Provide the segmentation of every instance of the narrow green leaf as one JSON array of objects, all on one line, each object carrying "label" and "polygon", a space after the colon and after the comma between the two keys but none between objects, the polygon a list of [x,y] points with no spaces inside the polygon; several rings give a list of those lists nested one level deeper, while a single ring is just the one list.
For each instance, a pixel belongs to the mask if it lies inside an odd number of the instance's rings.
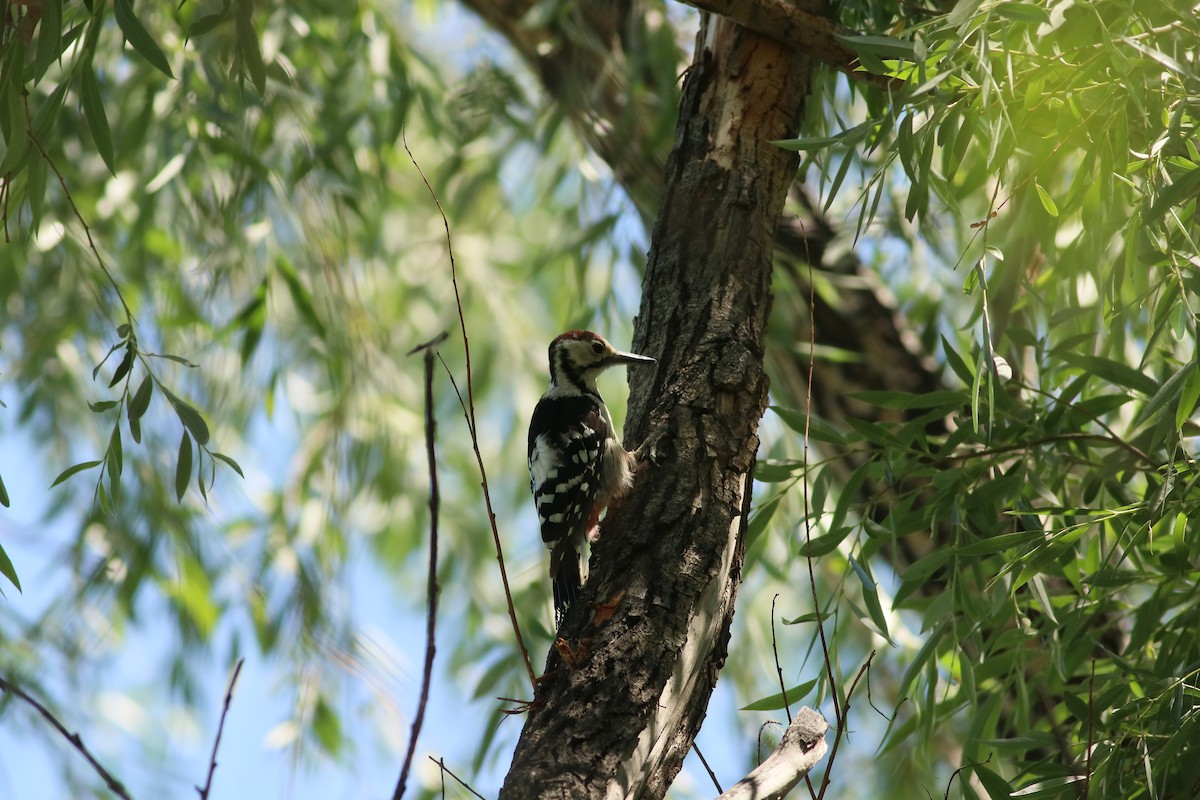
[{"label": "narrow green leaf", "polygon": [[1009,800],[1012,790],[1012,786],[998,774],[984,766],[976,764],[972,768],[980,783],[988,793],[990,800]]},{"label": "narrow green leaf", "polygon": [[107,456],[110,478],[114,483],[118,483],[123,470],[123,451],[119,425],[114,427],[111,437]]},{"label": "narrow green leaf", "polygon": [[[22,170],[29,154],[29,140],[25,133],[26,123],[25,106],[22,97],[22,88],[18,79],[0,86],[0,130],[3,134],[7,146],[0,160],[0,174],[14,173]],[[23,49],[18,42],[17,49]],[[19,69],[13,72],[19,76]]]},{"label": "narrow green leaf", "polygon": [[1047,191],[1039,183],[1035,181],[1035,188],[1044,210],[1051,216],[1056,218],[1060,215],[1058,209],[1053,199]]},{"label": "narrow green leaf", "polygon": [[[954,348],[944,335],[941,338],[946,358],[947,363],[963,383],[964,385],[969,386],[973,385],[974,381],[974,372],[958,352]],[[975,269],[970,271],[974,273]]]},{"label": "narrow green leaf", "polygon": [[132,367],[135,355],[132,345],[126,347],[126,353],[116,369],[112,378],[109,384],[110,388],[114,386],[126,376]]},{"label": "narrow green leaf", "polygon": [[287,259],[280,257],[276,262],[277,269],[284,280],[295,305],[301,316],[310,327],[321,337],[326,336],[326,330],[317,313],[309,291],[303,284],[293,265]]},{"label": "narrow green leaf", "polygon": [[88,402],[89,409],[94,413],[102,413],[115,407],[118,403],[118,401],[112,400],[104,400],[106,401]]},{"label": "narrow green leaf", "polygon": [[1174,374],[1163,383],[1149,400],[1135,416],[1132,424],[1134,428],[1155,420],[1160,411],[1172,404],[1181,396],[1189,374],[1194,371],[1194,367],[1187,367]]},{"label": "narrow green leaf", "polygon": [[128,419],[128,424],[131,436],[135,443],[140,444],[141,442],[140,418],[135,417]]},{"label": "narrow green leaf", "polygon": [[[900,576],[902,585],[910,584],[916,586],[922,585],[934,574],[945,565],[951,555],[948,548],[937,548],[910,565]],[[899,592],[896,597],[899,599]]]},{"label": "narrow green leaf", "polygon": [[1043,539],[1045,535],[1040,531],[1021,531],[1019,532],[996,535],[980,541],[954,549],[953,554],[963,556],[974,556],[987,555]]},{"label": "narrow green leaf", "polygon": [[824,210],[828,211],[837,196],[841,186],[847,175],[850,167],[856,160],[848,154],[841,159],[841,163],[835,176],[829,187],[826,201],[824,205]]},{"label": "narrow green leaf", "polygon": [[128,405],[127,410],[128,417],[131,421],[139,419],[144,415],[147,410],[152,396],[153,388],[153,380],[147,373]]},{"label": "narrow green leaf", "polygon": [[[34,115],[32,126],[34,135],[39,141],[43,141],[56,122],[69,86],[69,82],[63,80],[44,102],[40,103]],[[30,102],[34,102],[31,97]]]},{"label": "narrow green leaf", "polygon": [[196,455],[196,483],[201,495],[203,502],[208,503],[207,493],[207,489],[204,478],[203,451],[199,450]]},{"label": "narrow green leaf", "polygon": [[750,548],[766,529],[777,510],[782,496],[777,495],[754,510],[750,519],[746,535],[746,549]]},{"label": "narrow green leaf", "polygon": [[85,120],[97,149],[109,172],[115,175],[115,161],[112,137],[105,111],[97,75],[90,61],[82,66],[80,92]]},{"label": "narrow green leaf", "polygon": [[210,455],[214,458],[222,461],[232,468],[238,475],[244,479],[244,474],[242,469],[236,461],[227,455],[217,452],[211,452]]},{"label": "narrow green leaf", "polygon": [[175,478],[175,484],[177,500],[181,501],[186,491],[190,479],[192,468],[192,445],[188,433],[183,431],[178,453]]},{"label": "narrow green leaf", "polygon": [[1078,368],[1089,374],[1095,375],[1116,385],[1136,390],[1152,398],[1159,389],[1158,383],[1140,371],[1123,363],[1100,357],[1067,352],[1060,352],[1059,357],[1070,365]]},{"label": "narrow green leaf", "polygon": [[191,368],[197,368],[197,364],[181,356],[170,354],[148,354],[149,356],[173,361],[182,364]]},{"label": "narrow green leaf", "polygon": [[1051,778],[1041,781],[1037,781],[1013,792],[1009,797],[1014,798],[1062,797],[1073,793],[1063,792],[1064,787],[1071,786],[1087,779],[1082,775],[1070,775]]},{"label": "narrow green leaf", "polygon": [[[820,468],[815,477],[811,482],[809,510],[814,524],[819,520],[825,509],[825,504],[831,484],[832,470]],[[811,471],[808,477],[812,477]]]},{"label": "narrow green leaf", "polygon": [[901,409],[956,408],[966,404],[967,398],[965,392],[953,390],[941,390],[918,394],[896,391],[866,391],[849,393],[845,396],[884,408]]},{"label": "narrow green leaf", "polygon": [[867,53],[890,58],[902,58],[913,60],[915,49],[912,42],[879,35],[850,36],[835,34],[835,38],[857,53]]},{"label": "narrow green leaf", "polygon": [[1176,413],[1176,428],[1180,429],[1186,421],[1190,419],[1200,399],[1200,367],[1194,364],[1185,370],[1188,374],[1184,385],[1180,393],[1180,398]]},{"label": "narrow green leaf", "polygon": [[[1193,712],[1187,714],[1177,729],[1171,733],[1170,737],[1158,753],[1159,763],[1172,764],[1176,756],[1185,748],[1192,750],[1197,740],[1197,728],[1200,728],[1200,715]],[[1196,695],[1194,690],[1190,693],[1193,698],[1193,708]]]},{"label": "narrow green leaf", "polygon": [[814,679],[786,690],[786,699],[784,691],[755,701],[742,708],[743,711],[772,711],[782,709],[788,705],[797,703],[809,694],[818,682]]},{"label": "narrow green leaf", "polygon": [[323,698],[319,696],[312,722],[313,730],[321,747],[329,753],[336,754],[341,751],[344,741],[341,728],[340,718]]},{"label": "narrow green leaf", "polygon": [[906,697],[909,689],[916,677],[925,666],[928,661],[936,656],[937,649],[946,630],[946,624],[943,623],[931,631],[925,642],[911,661],[906,669],[896,690],[897,697]]},{"label": "narrow green leaf", "polygon": [[814,558],[826,555],[831,552],[847,537],[851,530],[850,526],[845,526],[824,535],[803,542],[798,550],[800,556]]},{"label": "narrow green leaf", "polygon": [[59,57],[62,51],[62,0],[45,0],[42,4],[42,12],[37,35],[38,39],[34,65],[34,80],[35,84],[41,79],[49,68]]},{"label": "narrow green leaf", "polygon": [[837,136],[827,136],[825,137],[812,137],[777,140],[771,141],[770,143],[785,150],[794,151],[820,150],[839,143],[842,140]]},{"label": "narrow green leaf", "polygon": [[1041,6],[1031,3],[1005,1],[994,4],[993,10],[1000,16],[1019,22],[1024,22],[1034,24],[1050,23],[1050,16],[1048,11]]},{"label": "narrow green leaf", "polygon": [[236,25],[236,37],[242,64],[253,83],[260,96],[265,95],[266,81],[266,71],[262,55],[259,39],[251,18],[254,3],[242,0],[237,4]]},{"label": "narrow green leaf", "polygon": [[829,614],[819,614],[816,612],[809,612],[794,618],[786,618],[782,620],[782,624],[790,626],[800,624],[805,624],[811,622],[815,622],[819,619],[823,621],[829,619]]},{"label": "narrow green leaf", "polygon": [[167,59],[160,47],[134,13],[132,6],[132,0],[115,0],[115,17],[129,44],[151,64],[169,78],[174,78]]},{"label": "narrow green leaf", "polygon": [[755,481],[770,483],[788,481],[803,473],[804,467],[803,462],[791,460],[786,461],[770,460],[758,460],[755,465],[753,477]]},{"label": "narrow green leaf", "polygon": [[6,507],[10,507],[10,499],[1,475],[0,477],[0,505]]},{"label": "narrow green leaf", "polygon": [[864,565],[860,564],[852,555],[849,560],[852,567],[862,586],[863,597],[870,618],[877,628],[879,633],[890,641],[890,635],[889,630],[879,597],[877,584]]},{"label": "narrow green leaf", "polygon": [[9,580],[17,589],[20,593],[22,591],[18,576],[10,559],[1,545],[0,548],[0,574]]},{"label": "narrow green leaf", "polygon": [[48,172],[45,161],[39,154],[30,159],[27,168],[27,196],[30,207],[32,230],[37,231],[43,214]]},{"label": "narrow green leaf", "polygon": [[1150,223],[1156,222],[1172,208],[1179,206],[1190,200],[1193,194],[1200,189],[1200,168],[1196,168],[1177,178],[1161,192],[1151,208],[1146,215],[1145,222]]},{"label": "narrow green leaf", "polygon": [[74,465],[68,468],[58,475],[49,487],[52,488],[80,472],[97,467],[101,464],[101,460],[91,460],[93,461],[82,462]]},{"label": "narrow green leaf", "polygon": [[114,352],[124,344],[124,342],[118,342],[112,346],[103,359],[94,367],[92,375],[94,381],[103,365],[112,354]]},{"label": "narrow green leaf", "polygon": [[226,20],[224,13],[214,13],[202,16],[192,22],[189,26],[186,34],[188,39],[199,37],[209,32]]},{"label": "narrow green leaf", "polygon": [[194,437],[198,445],[205,446],[209,440],[209,430],[200,413],[194,408],[179,398],[168,389],[160,384],[160,387],[175,411],[181,422]]},{"label": "narrow green leaf", "polygon": [[912,180],[916,175],[913,138],[913,114],[909,113],[904,116],[897,127],[896,142],[896,148],[906,175]]}]

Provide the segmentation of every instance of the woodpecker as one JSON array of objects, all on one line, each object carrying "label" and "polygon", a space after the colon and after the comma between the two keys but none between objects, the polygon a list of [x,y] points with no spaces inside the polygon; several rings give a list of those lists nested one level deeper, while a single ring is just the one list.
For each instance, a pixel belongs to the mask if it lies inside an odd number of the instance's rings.
[{"label": "woodpecker", "polygon": [[656,363],[654,358],[618,351],[602,337],[592,332],[576,330],[558,335],[549,346],[550,387],[534,408],[528,434],[528,464],[535,507],[539,518],[542,540],[550,551],[550,577],[552,582],[556,624],[560,624],[570,604],[577,599],[588,574],[584,542],[597,539],[599,518],[604,509],[631,486],[636,456],[623,448],[609,412],[595,385],[600,373],[611,366]]}]

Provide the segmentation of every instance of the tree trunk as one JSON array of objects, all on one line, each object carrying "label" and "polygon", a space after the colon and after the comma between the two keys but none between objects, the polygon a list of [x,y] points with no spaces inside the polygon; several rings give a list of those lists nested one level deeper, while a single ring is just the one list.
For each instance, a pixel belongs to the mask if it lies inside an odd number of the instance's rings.
[{"label": "tree trunk", "polygon": [[759,421],[767,403],[767,379],[763,368],[765,328],[770,305],[771,263],[777,223],[798,159],[768,142],[797,134],[812,67],[807,57],[722,19],[704,17],[683,91],[674,151],[669,159],[633,347],[660,360],[651,378],[635,372],[626,430],[631,442],[661,431],[656,462],[644,466],[630,495],[604,520],[585,597],[612,609],[576,604],[559,633],[568,639],[554,652],[516,749],[501,797],[660,798],[666,793],[696,735],[725,656],[741,568]]}]

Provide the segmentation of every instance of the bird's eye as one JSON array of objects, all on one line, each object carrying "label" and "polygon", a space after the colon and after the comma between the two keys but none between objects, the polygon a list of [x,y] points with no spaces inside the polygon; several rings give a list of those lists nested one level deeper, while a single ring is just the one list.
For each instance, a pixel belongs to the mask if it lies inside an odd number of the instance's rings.
[{"label": "bird's eye", "polygon": [[602,343],[598,342],[592,342],[592,349],[595,354],[600,354],[604,351],[604,347]]}]

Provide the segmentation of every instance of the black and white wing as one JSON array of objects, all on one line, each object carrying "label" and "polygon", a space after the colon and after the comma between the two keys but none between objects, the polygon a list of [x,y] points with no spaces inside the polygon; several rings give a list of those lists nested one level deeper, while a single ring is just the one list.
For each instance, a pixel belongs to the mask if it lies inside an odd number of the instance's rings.
[{"label": "black and white wing", "polygon": [[579,397],[544,399],[535,408],[530,427],[528,443],[528,463],[535,506],[539,518],[542,540],[551,551],[550,572],[553,588],[556,622],[560,622],[568,606],[580,596],[587,570],[586,541],[589,524],[600,487],[604,443],[609,435],[608,424],[596,400],[587,394]]}]

